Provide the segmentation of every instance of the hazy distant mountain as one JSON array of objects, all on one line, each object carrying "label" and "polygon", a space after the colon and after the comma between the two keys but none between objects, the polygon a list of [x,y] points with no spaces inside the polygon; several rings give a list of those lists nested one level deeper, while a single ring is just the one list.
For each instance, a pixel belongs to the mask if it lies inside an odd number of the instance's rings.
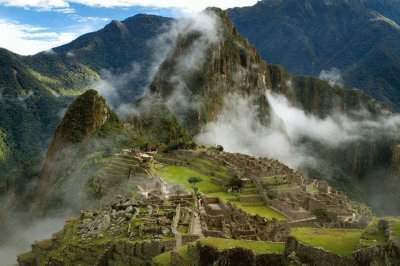
[{"label": "hazy distant mountain", "polygon": [[322,70],[339,69],[345,83],[351,86],[359,88],[378,99],[383,100],[391,105],[396,109],[400,109],[400,45],[400,25],[400,0],[341,0],[337,1],[327,0],[264,0],[258,2],[255,6],[242,8],[235,8],[228,11],[240,33],[254,44],[264,59],[271,63],[284,65],[292,74],[319,76]]}]

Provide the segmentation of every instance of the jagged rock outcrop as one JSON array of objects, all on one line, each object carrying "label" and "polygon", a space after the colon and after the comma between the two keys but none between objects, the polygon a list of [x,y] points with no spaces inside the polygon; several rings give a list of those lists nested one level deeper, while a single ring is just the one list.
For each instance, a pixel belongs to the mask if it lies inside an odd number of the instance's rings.
[{"label": "jagged rock outcrop", "polygon": [[117,115],[108,107],[104,99],[95,90],[88,90],[77,98],[68,109],[63,120],[57,129],[47,153],[40,179],[37,186],[37,195],[42,198],[45,196],[47,191],[51,190],[53,185],[60,181],[64,177],[68,176],[70,169],[74,169],[74,165],[80,160],[91,150],[90,146],[94,138],[104,138],[113,134],[117,134],[123,127]]},{"label": "jagged rock outcrop", "polygon": [[[151,15],[140,14],[122,21],[113,21],[103,29],[83,35],[72,42],[56,48],[30,56],[21,56],[1,48],[0,55],[0,127],[7,135],[8,146],[10,150],[9,156],[5,160],[0,162],[0,187],[7,183],[21,195],[28,189],[25,185],[40,173],[40,168],[35,166],[42,164],[43,155],[48,147],[49,141],[62,118],[60,114],[81,93],[88,88],[93,88],[97,86],[100,79],[108,79],[114,86],[118,91],[121,101],[130,102],[142,94],[149,81],[149,76],[152,72],[153,64],[160,56],[160,46],[164,49],[168,45],[159,45],[157,37],[169,31],[174,19]],[[0,188],[0,195],[6,191]]]},{"label": "jagged rock outcrop", "polygon": [[207,28],[195,28],[189,23],[179,36],[173,49],[160,67],[150,87],[150,94],[146,97],[155,97],[164,101],[184,126],[188,128],[191,134],[196,134],[206,122],[215,120],[223,107],[225,95],[234,94],[253,97],[254,104],[260,106],[260,119],[266,124],[270,124],[269,111],[269,106],[264,96],[264,89],[274,87],[275,83],[270,74],[273,70],[260,58],[255,49],[245,40],[240,37],[226,13],[218,9],[209,9],[203,12],[209,22]]},{"label": "jagged rock outcrop", "polygon": [[[273,111],[265,95],[265,90],[284,95],[292,105],[304,111],[306,115],[313,115],[321,120],[336,114],[344,115],[356,123],[365,119],[373,121],[392,118],[392,114],[387,106],[376,101],[361,91],[335,85],[312,77],[292,76],[282,67],[269,64],[262,60],[255,48],[239,35],[226,13],[218,9],[207,9],[204,13],[209,22],[207,28],[195,28],[189,23],[178,37],[173,48],[159,69],[144,99],[161,102],[167,106],[176,117],[181,125],[187,128],[192,135],[199,133],[208,122],[217,120],[223,109],[227,96],[237,95],[241,98],[248,98],[255,108],[260,124],[270,128],[277,128],[285,135],[285,127]],[[384,132],[377,128],[375,133],[346,144],[333,147],[306,137],[298,141],[308,144],[307,149],[327,164],[322,168],[303,169],[314,177],[331,179],[331,182],[354,198],[363,199],[369,202],[370,194],[356,189],[358,182],[368,185],[376,179],[375,169],[391,169],[392,147],[398,137],[394,132]],[[386,209],[396,210],[396,206],[391,206]],[[380,196],[387,197],[380,192],[376,192]],[[349,181],[349,175],[355,180]]]}]

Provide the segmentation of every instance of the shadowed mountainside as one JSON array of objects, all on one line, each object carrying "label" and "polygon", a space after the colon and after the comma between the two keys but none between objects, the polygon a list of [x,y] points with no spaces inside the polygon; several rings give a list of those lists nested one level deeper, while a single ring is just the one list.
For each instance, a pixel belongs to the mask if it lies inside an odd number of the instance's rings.
[{"label": "shadowed mountainside", "polygon": [[377,99],[382,100],[398,110],[400,105],[400,56],[400,51],[397,44],[400,40],[400,2],[387,0],[347,0],[333,1],[307,0],[303,1],[289,0],[264,0],[251,7],[237,8],[227,10],[239,32],[257,48],[263,58],[270,63],[284,65],[292,74],[319,76],[322,70],[339,69],[344,83],[350,86],[359,88]]}]

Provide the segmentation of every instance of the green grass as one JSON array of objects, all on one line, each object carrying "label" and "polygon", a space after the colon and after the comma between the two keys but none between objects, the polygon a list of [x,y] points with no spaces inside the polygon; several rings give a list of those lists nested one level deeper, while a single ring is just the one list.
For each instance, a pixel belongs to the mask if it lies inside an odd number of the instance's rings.
[{"label": "green grass", "polygon": [[[229,201],[238,207],[252,215],[256,215],[257,214],[263,217],[270,219],[275,218],[279,220],[288,220],[285,216],[278,212],[272,209],[265,205],[263,206],[244,206],[250,203],[243,203],[238,201],[237,197],[223,191],[221,187],[211,182],[211,178],[196,171],[190,168],[185,166],[181,166],[169,165],[163,166],[158,163],[155,167],[158,175],[163,178],[166,182],[183,185],[190,191],[192,190],[191,185],[187,181],[189,177],[196,176],[201,177],[203,181],[198,183],[196,185],[201,193],[208,197],[218,197],[225,201]],[[251,184],[253,188],[255,184]]]},{"label": "green grass", "polygon": [[172,265],[171,260],[171,252],[174,252],[180,255],[188,264],[195,265],[199,265],[199,263],[197,259],[192,257],[188,255],[188,249],[187,245],[185,245],[173,251],[169,251],[161,254],[153,258],[153,262],[158,266],[168,266]]},{"label": "green grass", "polygon": [[400,239],[400,217],[384,217],[382,218],[388,221],[389,221],[390,225],[391,233],[391,237],[396,239]]},{"label": "green grass", "polygon": [[[378,220],[375,216],[370,223],[366,228],[365,227],[363,234],[362,232],[362,237],[366,239],[360,239],[360,247],[365,247],[375,245],[387,244],[385,233],[379,230],[378,229]],[[376,229],[377,232],[374,234],[370,233],[372,232],[370,231],[374,229]]]},{"label": "green grass", "polygon": [[300,242],[316,247],[320,247],[337,254],[348,257],[352,257],[352,252],[356,250],[358,245],[359,239],[362,233],[362,230],[329,229],[314,228],[302,227],[293,227],[291,235],[297,238]]},{"label": "green grass", "polygon": [[232,248],[239,247],[252,250],[257,254],[274,253],[283,253],[285,248],[284,243],[277,243],[260,241],[242,240],[225,239],[208,237],[201,240],[200,241],[202,244],[213,247],[221,251]]},{"label": "green grass", "polygon": [[202,182],[197,183],[196,187],[197,186],[200,192],[204,193],[207,192],[214,192],[219,191],[222,189],[216,185],[211,182],[211,178],[196,171],[190,168],[183,166],[178,166],[168,165],[157,169],[157,174],[161,177],[167,182],[168,182],[185,186],[191,192],[191,186],[188,182],[188,178],[195,176],[202,178]]},{"label": "green grass", "polygon": [[278,220],[282,221],[287,219],[284,215],[263,204],[263,206],[244,206],[252,203],[247,203],[238,201],[236,197],[226,192],[222,192],[206,194],[207,197],[218,197],[222,200],[226,202],[226,201],[230,201],[233,204],[239,208],[252,215],[256,215],[257,214],[268,219],[276,218]]},{"label": "green grass", "polygon": [[171,265],[171,251],[169,251],[161,254],[153,258],[153,262],[158,266],[167,266]]}]

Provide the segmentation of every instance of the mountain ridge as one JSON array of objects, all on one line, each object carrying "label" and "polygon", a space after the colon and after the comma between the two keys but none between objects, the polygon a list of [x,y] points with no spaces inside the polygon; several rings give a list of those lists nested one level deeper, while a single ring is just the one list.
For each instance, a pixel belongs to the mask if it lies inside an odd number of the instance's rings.
[{"label": "mountain ridge", "polygon": [[260,1],[252,7],[235,8],[228,11],[240,33],[256,46],[263,58],[270,63],[284,65],[292,74],[319,76],[323,70],[339,69],[346,85],[361,89],[375,98],[384,101],[397,110],[400,99],[398,89],[400,84],[398,74],[399,62],[397,46],[393,44],[400,39],[400,32],[393,25],[400,22],[400,5],[398,1],[383,1],[379,2],[375,1],[339,1],[332,5],[327,5],[325,1],[293,1],[289,0],[281,1],[267,1]]}]

